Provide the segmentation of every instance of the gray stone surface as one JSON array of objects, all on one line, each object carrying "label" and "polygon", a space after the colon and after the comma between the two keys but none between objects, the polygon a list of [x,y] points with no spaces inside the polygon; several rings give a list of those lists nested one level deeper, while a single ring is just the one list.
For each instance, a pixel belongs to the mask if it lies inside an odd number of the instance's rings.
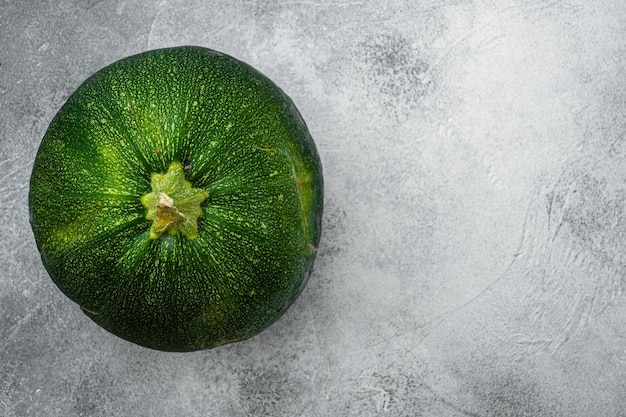
[{"label": "gray stone surface", "polygon": [[[618,1],[446,1],[442,0],[188,1],[20,1],[0,0],[0,413],[6,417],[51,416],[626,416],[626,256],[626,125],[626,5]],[[101,330],[55,288],[42,266],[28,222],[28,180],[37,148],[50,120],[67,97],[87,76],[113,61],[144,50],[190,43],[217,49],[252,64],[279,84],[295,100],[316,140],[324,166],[326,189],[324,231],[314,272],[305,291],[285,316],[266,331],[248,341],[192,354],[163,353],[135,346]]]}]

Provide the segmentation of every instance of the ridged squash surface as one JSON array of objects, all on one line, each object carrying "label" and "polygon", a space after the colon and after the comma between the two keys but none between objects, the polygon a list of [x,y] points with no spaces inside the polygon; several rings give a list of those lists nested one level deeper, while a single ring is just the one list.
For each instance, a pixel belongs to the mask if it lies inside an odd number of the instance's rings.
[{"label": "ridged squash surface", "polygon": [[299,295],[311,271],[320,237],[323,196],[322,169],[315,145],[304,122],[292,101],[269,79],[245,63],[210,49],[189,46],[154,50],[120,60],[92,75],[72,94],[53,119],[41,143],[32,172],[29,197],[31,223],[43,263],[56,285],[99,325],[122,338],[150,348],[168,351],[189,351],[209,348],[252,337],[278,319]]}]

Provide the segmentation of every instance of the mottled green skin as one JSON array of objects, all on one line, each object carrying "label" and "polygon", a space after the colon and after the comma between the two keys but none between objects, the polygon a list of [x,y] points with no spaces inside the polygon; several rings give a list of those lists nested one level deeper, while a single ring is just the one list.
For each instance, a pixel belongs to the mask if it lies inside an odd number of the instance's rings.
[{"label": "mottled green skin", "polygon": [[[116,335],[143,346],[166,351],[189,351],[214,347],[254,336],[281,316],[299,295],[310,274],[319,240],[323,200],[322,171],[317,151],[305,124],[291,100],[277,86],[253,68],[229,56],[200,47],[179,47],[152,51],[122,59],[91,76],[71,96],[52,121],[38,151],[31,178],[29,199],[32,229],[45,266],[56,285],[94,321]],[[151,173],[165,173],[172,162],[185,164],[186,178],[194,187],[206,190],[209,196],[201,205],[197,239],[189,239],[181,233],[150,238],[151,223],[140,198],[151,191]]]}]

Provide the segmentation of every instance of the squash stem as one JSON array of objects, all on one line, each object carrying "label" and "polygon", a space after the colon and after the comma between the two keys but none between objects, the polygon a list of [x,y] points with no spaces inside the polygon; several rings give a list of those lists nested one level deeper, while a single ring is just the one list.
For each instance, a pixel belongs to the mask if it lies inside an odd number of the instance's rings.
[{"label": "squash stem", "polygon": [[149,236],[154,239],[163,235],[166,231],[171,234],[181,233],[190,239],[194,239],[198,236],[197,221],[202,214],[201,204],[208,196],[208,192],[202,189],[192,187],[191,183],[185,180],[183,165],[179,162],[173,162],[165,174],[153,173],[151,177],[151,192],[141,197],[141,202],[147,210],[146,219],[153,221]]}]

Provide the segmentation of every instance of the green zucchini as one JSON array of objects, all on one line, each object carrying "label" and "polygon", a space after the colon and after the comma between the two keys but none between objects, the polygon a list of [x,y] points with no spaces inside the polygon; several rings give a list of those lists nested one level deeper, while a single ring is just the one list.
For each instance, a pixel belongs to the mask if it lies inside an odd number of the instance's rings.
[{"label": "green zucchini", "polygon": [[142,346],[165,351],[191,351],[210,348],[252,337],[277,320],[297,298],[309,278],[320,238],[323,203],[322,168],[317,150],[303,119],[290,98],[269,79],[250,66],[230,56],[206,48],[185,46],[148,51],[116,62],[93,74],[72,94],[53,119],[39,147],[30,181],[29,203],[31,227],[45,267],[55,284],[96,323],[121,338]]}]

